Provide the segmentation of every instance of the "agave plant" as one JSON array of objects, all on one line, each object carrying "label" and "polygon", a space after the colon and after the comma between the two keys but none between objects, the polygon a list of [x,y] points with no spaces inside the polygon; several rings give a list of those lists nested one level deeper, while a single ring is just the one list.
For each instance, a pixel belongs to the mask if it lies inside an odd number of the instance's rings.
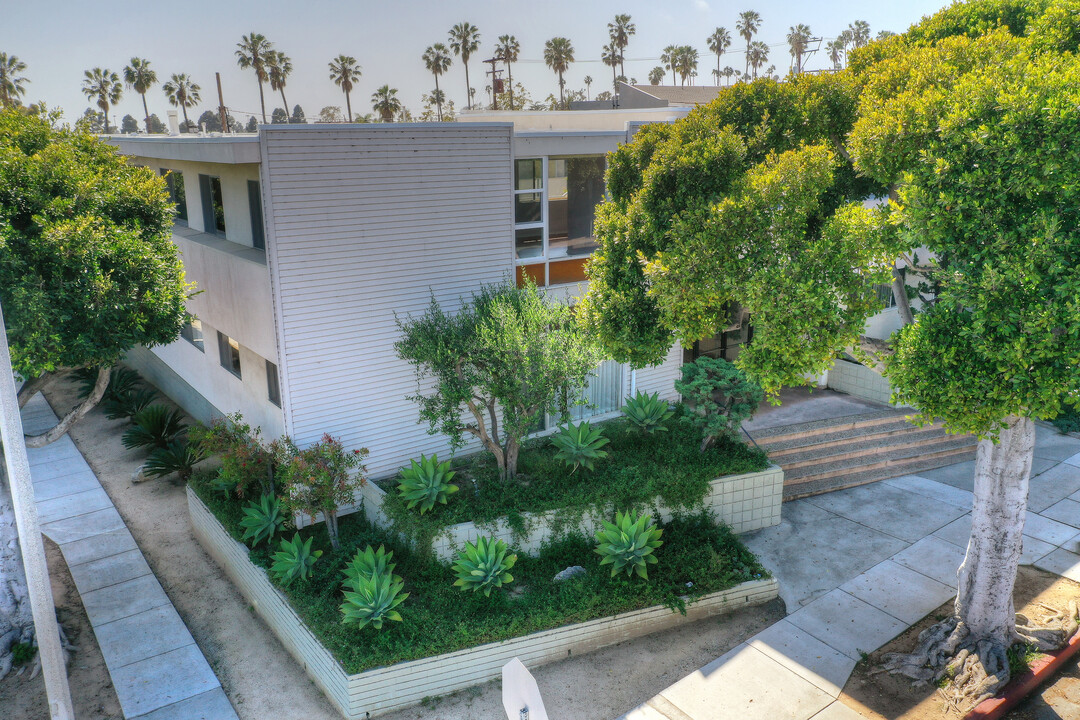
[{"label": "agave plant", "polygon": [[588,470],[594,470],[594,461],[607,457],[607,452],[600,449],[610,441],[603,436],[602,430],[598,428],[592,428],[589,422],[585,421],[577,425],[570,423],[551,439],[558,450],[554,457],[573,467],[572,473],[583,466]]},{"label": "agave plant", "polygon": [[343,617],[343,622],[347,624],[356,623],[360,629],[369,624],[377,630],[382,628],[384,621],[402,621],[402,617],[396,609],[410,594],[402,592],[403,582],[400,578],[386,574],[376,573],[370,577],[362,579],[354,586],[352,591],[346,590],[344,594],[345,601],[340,607]]},{"label": "agave plant", "polygon": [[630,422],[647,434],[658,432],[666,432],[667,428],[664,423],[674,415],[667,402],[659,398],[659,393],[647,395],[639,391],[632,397],[628,397],[623,408],[623,412]]},{"label": "agave plant", "polygon": [[263,494],[257,503],[253,501],[247,503],[242,510],[243,514],[240,524],[244,531],[241,540],[246,542],[250,539],[252,548],[264,540],[268,541],[282,529],[286,523],[286,517],[282,512],[279,500],[271,494]]},{"label": "agave plant", "polygon": [[133,416],[133,426],[127,429],[122,438],[123,445],[129,449],[141,447],[165,448],[186,428],[183,412],[176,410],[163,405],[150,405]]},{"label": "agave plant", "polygon": [[151,388],[133,388],[120,393],[103,401],[102,406],[106,417],[114,420],[131,418],[156,400],[158,394]]},{"label": "agave plant", "polygon": [[322,554],[321,550],[311,551],[312,536],[303,542],[298,532],[291,540],[281,540],[280,551],[273,555],[273,562],[270,569],[270,574],[283,584],[288,585],[297,579],[306,580],[310,577],[313,566]]},{"label": "agave plant", "polygon": [[464,550],[459,553],[453,568],[458,577],[454,584],[464,591],[469,590],[475,591],[482,590],[486,596],[490,596],[491,590],[513,582],[513,577],[508,571],[516,563],[516,555],[507,555],[507,546],[504,541],[491,538],[480,537],[475,544],[467,542]]},{"label": "agave plant", "polygon": [[150,478],[161,477],[176,473],[182,481],[188,481],[193,471],[193,467],[204,457],[199,449],[190,444],[173,439],[166,447],[154,449],[150,454],[142,469],[143,475]]},{"label": "agave plant", "polygon": [[653,551],[664,543],[659,539],[663,531],[655,526],[648,515],[634,517],[629,511],[625,513],[617,512],[615,524],[604,521],[604,529],[596,533],[599,544],[595,551],[602,557],[601,565],[612,564],[611,577],[624,570],[628,575],[635,573],[643,579],[647,579],[647,565],[658,563]]},{"label": "agave plant", "polygon": [[379,575],[391,576],[396,565],[390,561],[393,556],[393,552],[387,552],[383,545],[376,552],[370,545],[363,551],[358,550],[343,572],[346,578],[343,584],[356,591],[364,583]]},{"label": "agave plant", "polygon": [[449,483],[456,473],[450,470],[450,461],[439,462],[435,453],[429,458],[422,454],[419,462],[412,460],[410,467],[401,469],[401,482],[398,487],[400,496],[408,502],[408,509],[419,504],[421,515],[433,508],[436,502],[446,504],[449,495],[458,491],[458,486]]}]

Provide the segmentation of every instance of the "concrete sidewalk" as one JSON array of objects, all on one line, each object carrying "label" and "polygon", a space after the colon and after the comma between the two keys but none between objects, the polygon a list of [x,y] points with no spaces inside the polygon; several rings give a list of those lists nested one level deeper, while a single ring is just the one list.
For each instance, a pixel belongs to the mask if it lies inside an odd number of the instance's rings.
[{"label": "concrete sidewalk", "polygon": [[[927,472],[924,476],[910,475],[784,504],[782,524],[743,537],[747,544],[778,580],[790,615],[623,716],[626,720],[857,720],[863,716],[836,700],[860,656],[884,645],[955,594],[956,573],[964,555],[970,530],[974,463],[967,462]],[[1039,426],[1022,562],[1080,582],[1080,440],[1056,434],[1051,427]]]},{"label": "concrete sidewalk", "polygon": [[[76,585],[106,663],[124,715],[130,720],[237,720],[237,716],[212,669],[151,570],[108,495],[70,437],[66,436],[46,447],[27,450],[42,533],[58,544]],[[37,394],[22,411],[25,432],[39,432],[55,424],[57,419],[42,395]]]}]

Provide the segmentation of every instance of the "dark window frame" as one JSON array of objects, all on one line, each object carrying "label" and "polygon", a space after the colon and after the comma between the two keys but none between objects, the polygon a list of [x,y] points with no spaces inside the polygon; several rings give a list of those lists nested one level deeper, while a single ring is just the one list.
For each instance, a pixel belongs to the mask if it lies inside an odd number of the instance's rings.
[{"label": "dark window frame", "polygon": [[205,353],[205,336],[202,326],[201,321],[193,317],[189,317],[188,320],[181,329],[181,337],[201,352]]},{"label": "dark window frame", "polygon": [[219,361],[222,367],[239,379],[243,380],[239,344],[237,341],[224,333],[217,331],[219,355]]},{"label": "dark window frame", "polygon": [[265,250],[265,233],[262,209],[262,200],[260,182],[256,180],[248,180],[247,182],[252,231],[252,244],[255,249]]},{"label": "dark window frame", "polygon": [[[177,210],[174,219],[175,224],[186,226],[188,225],[188,210],[186,198],[186,188],[182,171],[166,168],[159,168],[159,175],[165,180],[169,195]],[[177,180],[179,180],[179,194],[177,191]]]},{"label": "dark window frame", "polygon": [[267,389],[269,401],[279,408],[282,406],[278,370],[276,364],[269,360],[265,360],[265,365],[267,376]]},{"label": "dark window frame", "polygon": [[[202,202],[202,208],[204,232],[222,237],[227,239],[227,225],[225,217],[223,191],[220,176],[199,174],[200,194]],[[217,223],[220,217],[220,227]],[[220,206],[220,214],[217,210]]]}]

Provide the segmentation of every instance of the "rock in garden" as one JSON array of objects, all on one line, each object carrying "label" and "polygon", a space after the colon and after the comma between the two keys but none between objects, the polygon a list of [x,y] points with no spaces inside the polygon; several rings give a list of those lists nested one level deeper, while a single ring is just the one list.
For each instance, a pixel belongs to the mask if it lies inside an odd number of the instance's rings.
[{"label": "rock in garden", "polygon": [[136,468],[132,474],[132,483],[137,484],[145,481],[149,479],[143,472],[143,466],[140,466]]},{"label": "rock in garden", "polygon": [[581,566],[571,566],[556,574],[553,579],[556,582],[561,582],[587,573],[586,569]]}]

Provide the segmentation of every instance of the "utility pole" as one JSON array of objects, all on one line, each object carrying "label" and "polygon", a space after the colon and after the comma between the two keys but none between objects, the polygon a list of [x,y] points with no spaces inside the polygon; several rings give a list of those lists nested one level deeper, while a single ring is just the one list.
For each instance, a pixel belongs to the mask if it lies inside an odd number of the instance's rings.
[{"label": "utility pole", "polygon": [[491,84],[492,90],[492,110],[497,110],[497,102],[498,96],[503,90],[503,82],[500,76],[503,71],[501,69],[497,69],[496,64],[501,61],[501,58],[493,56],[493,57],[482,62],[491,64],[492,69],[484,74],[493,76]]},{"label": "utility pole", "polygon": [[216,78],[217,90],[219,101],[219,110],[220,120],[223,132],[228,133],[230,130],[227,120],[227,115],[223,100],[222,87],[221,85],[220,72],[215,73]]}]

